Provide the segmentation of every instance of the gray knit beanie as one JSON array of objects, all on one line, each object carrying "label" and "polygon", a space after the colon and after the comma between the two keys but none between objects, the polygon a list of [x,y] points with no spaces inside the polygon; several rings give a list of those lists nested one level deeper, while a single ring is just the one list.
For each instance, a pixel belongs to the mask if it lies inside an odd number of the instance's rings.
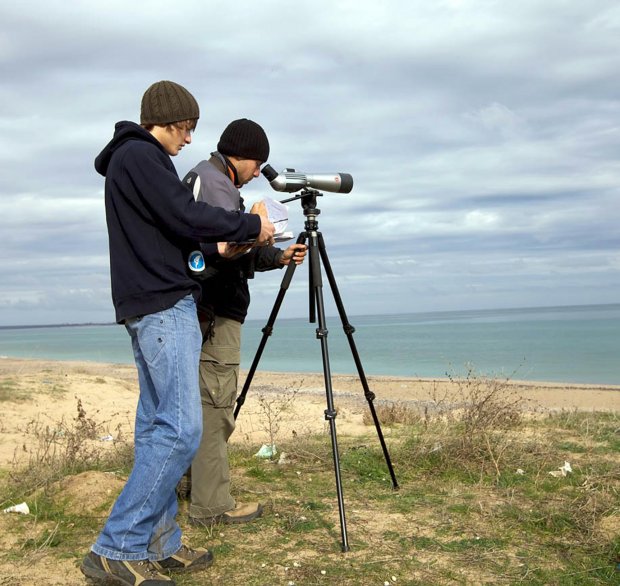
[{"label": "gray knit beanie", "polygon": [[191,93],[183,87],[175,82],[163,80],[152,84],[143,95],[141,105],[140,124],[145,125],[164,125],[175,122],[199,118],[199,105]]},{"label": "gray knit beanie", "polygon": [[231,122],[225,129],[217,145],[217,151],[225,155],[234,156],[265,162],[266,162],[269,156],[269,143],[265,132],[259,124],[248,119],[244,118]]}]

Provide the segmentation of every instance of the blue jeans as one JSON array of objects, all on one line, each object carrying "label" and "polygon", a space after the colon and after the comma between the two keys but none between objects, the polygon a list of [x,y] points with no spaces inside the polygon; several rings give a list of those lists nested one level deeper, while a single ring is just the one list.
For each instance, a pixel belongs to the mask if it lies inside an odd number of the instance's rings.
[{"label": "blue jeans", "polygon": [[92,549],[97,554],[115,560],[160,560],[175,554],[181,546],[181,531],[175,519],[177,512],[176,485],[189,467],[200,442],[202,430],[202,414],[198,374],[201,345],[201,336],[194,299],[190,294],[170,309],[128,320],[125,325],[131,337],[139,379],[140,393],[135,422],[135,460],[133,469],[104,527]]}]

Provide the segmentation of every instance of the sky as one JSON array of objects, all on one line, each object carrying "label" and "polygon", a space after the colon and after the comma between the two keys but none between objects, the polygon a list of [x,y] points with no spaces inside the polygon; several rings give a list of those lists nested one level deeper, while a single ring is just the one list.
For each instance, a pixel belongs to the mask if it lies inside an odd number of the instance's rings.
[{"label": "sky", "polygon": [[[117,120],[139,120],[140,97],[151,83],[167,78],[187,87],[201,104],[201,118],[192,143],[173,160],[180,177],[214,150],[221,132],[231,120],[248,117],[262,125],[271,140],[270,164],[278,171],[291,167],[302,173],[351,173],[355,185],[349,194],[321,192],[318,222],[347,315],[616,303],[620,286],[620,4],[614,0],[519,0],[386,0],[382,2],[318,0],[217,3],[195,0],[163,1],[23,1],[1,3],[0,17],[0,326],[115,321],[110,290],[103,178],[95,172],[92,161],[110,139]],[[268,317],[283,275],[281,271],[260,274],[252,283],[251,320]],[[279,312],[280,317],[308,316],[308,270],[299,266]],[[284,198],[261,176],[241,190],[246,202]],[[305,228],[300,202],[289,203],[289,228],[297,235]],[[328,316],[336,313],[327,281],[323,288]]]}]

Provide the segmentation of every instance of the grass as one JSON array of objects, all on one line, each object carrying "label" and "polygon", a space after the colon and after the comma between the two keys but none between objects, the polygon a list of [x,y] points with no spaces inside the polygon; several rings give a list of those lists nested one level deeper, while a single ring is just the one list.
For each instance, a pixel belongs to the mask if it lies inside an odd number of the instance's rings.
[{"label": "grass", "polygon": [[17,379],[10,377],[2,377],[0,380],[0,403],[9,401],[14,402],[20,402],[32,400],[35,395],[40,395],[43,393],[52,397],[62,395],[66,392],[66,388],[61,384],[50,379],[45,381],[43,391],[39,390],[35,392],[26,377],[20,377]]},{"label": "grass", "polygon": [[[438,399],[434,409],[419,414],[401,405],[377,405],[378,416],[389,420],[388,446],[400,489],[395,491],[373,426],[365,436],[338,436],[349,553],[341,552],[342,536],[329,434],[305,435],[278,439],[279,453],[286,452],[285,463],[255,457],[256,446],[233,444],[230,450],[235,496],[241,501],[259,500],[265,504],[265,517],[248,525],[197,528],[186,523],[187,501],[180,502],[180,522],[190,545],[209,544],[217,561],[206,573],[174,577],[179,586],[219,583],[251,585],[427,585],[460,584],[592,585],[620,583],[615,564],[620,555],[620,470],[618,466],[618,438],[620,419],[616,413],[561,412],[538,419],[525,419],[520,403],[503,395],[500,386],[468,389],[464,381],[463,404],[450,407]],[[4,503],[27,500],[34,515],[17,517],[11,527],[18,546],[0,555],[0,564],[29,552],[78,563],[103,524],[113,493],[94,514],[81,511],[52,490],[59,480],[89,469],[126,473],[132,463],[127,449],[93,453],[87,445],[100,431],[79,408],[75,421],[65,425],[63,447],[58,444],[53,467],[42,451],[28,463],[29,472],[15,469],[1,479]],[[568,460],[573,471],[563,476],[550,475]],[[44,446],[61,440],[38,430]]]},{"label": "grass", "polygon": [[0,402],[9,401],[17,401],[24,400],[26,397],[24,393],[18,391],[18,383],[14,380],[10,378],[3,378],[0,382]]}]

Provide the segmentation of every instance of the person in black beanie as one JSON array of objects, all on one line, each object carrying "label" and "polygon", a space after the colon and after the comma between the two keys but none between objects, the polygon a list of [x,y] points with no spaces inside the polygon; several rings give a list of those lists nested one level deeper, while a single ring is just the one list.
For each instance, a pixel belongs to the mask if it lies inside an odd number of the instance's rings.
[{"label": "person in black beanie", "polygon": [[191,142],[199,115],[199,106],[189,91],[172,81],[161,81],[149,86],[142,99],[140,125],[126,121],[117,123],[113,138],[95,160],[95,168],[105,179],[105,203],[109,242],[112,297],[118,323],[123,324],[130,335],[138,374],[140,392],[135,421],[135,456],[133,469],[102,530],[81,566],[81,571],[95,583],[106,584],[162,586],[174,583],[167,572],[204,569],[212,563],[213,556],[206,548],[192,549],[181,543],[181,531],[175,519],[178,509],[175,487],[191,462],[200,442],[202,427],[198,367],[202,338],[197,317],[196,302],[200,295],[200,286],[187,275],[185,253],[188,242],[242,241],[254,238],[265,244],[272,240],[274,228],[265,216],[225,210],[196,201],[180,180],[170,158]]},{"label": "person in black beanie", "polygon": [[[294,244],[283,250],[272,246],[254,247],[244,246],[236,247],[221,243],[202,247],[208,267],[207,278],[201,281],[202,293],[199,309],[199,319],[204,337],[200,361],[200,382],[203,418],[203,436],[191,468],[191,472],[180,486],[181,497],[191,486],[190,523],[209,527],[213,522],[240,523],[251,521],[261,515],[263,506],[258,503],[237,503],[231,494],[227,442],[235,427],[234,411],[240,360],[241,330],[250,302],[248,279],[254,278],[254,272],[281,268],[292,262],[301,265],[306,254],[306,244]],[[225,129],[210,159],[202,161],[184,178],[184,183],[191,189],[198,200],[233,211],[244,211],[244,204],[239,189],[260,174],[260,166],[267,161],[269,154],[269,143],[263,128],[255,122],[244,118],[231,122]]]},{"label": "person in black beanie", "polygon": [[265,132],[261,126],[255,122],[251,120],[243,118],[231,122],[224,130],[217,145],[217,150],[219,153],[233,157],[237,161],[244,159],[248,159],[256,161],[261,165],[267,161],[270,150],[268,139]]}]

